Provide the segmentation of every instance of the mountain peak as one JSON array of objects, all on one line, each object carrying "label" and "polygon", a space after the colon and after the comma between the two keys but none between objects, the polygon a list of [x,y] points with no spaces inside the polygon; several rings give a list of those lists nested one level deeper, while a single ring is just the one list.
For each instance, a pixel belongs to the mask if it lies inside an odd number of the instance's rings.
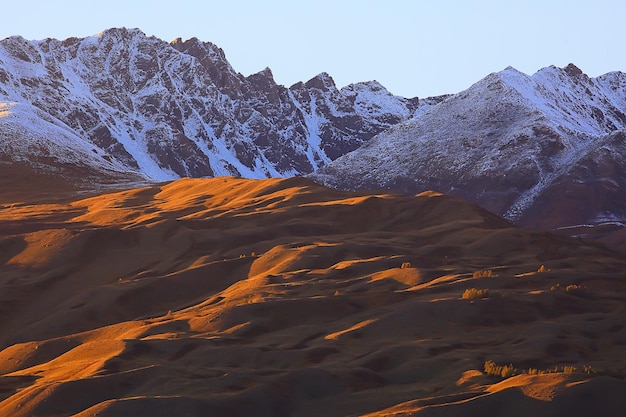
[{"label": "mountain peak", "polygon": [[273,74],[270,68],[269,67],[265,67],[264,69],[256,73],[256,75],[262,76],[264,77],[273,79]]},{"label": "mountain peak", "polygon": [[501,71],[504,72],[509,72],[520,73],[522,72],[518,70],[514,67],[509,65]]},{"label": "mountain peak", "polygon": [[182,45],[183,43],[183,41],[181,37],[178,37],[176,38],[169,43],[173,46]]},{"label": "mountain peak", "polygon": [[249,75],[246,79],[251,82],[258,86],[275,86],[276,84],[274,80],[272,71],[269,67],[265,67],[264,69],[256,73]]},{"label": "mountain peak", "polygon": [[369,81],[361,82],[350,84],[343,88],[350,88],[356,90],[361,90],[380,91],[389,92],[386,88],[376,80]]},{"label": "mountain peak", "polygon": [[[492,74],[496,80],[502,80],[508,84],[512,84],[516,85],[525,80],[529,78],[529,76],[523,72],[518,70],[511,66],[507,66],[505,69],[497,73]],[[490,79],[490,76],[487,76],[486,79]]]},{"label": "mountain peak", "polygon": [[336,88],[335,82],[331,76],[326,72],[322,72],[309,80],[304,84],[308,88],[315,88],[324,91],[328,91]]},{"label": "mountain peak", "polygon": [[116,27],[110,28],[103,31],[97,34],[96,36],[101,38],[104,37],[129,38],[136,37],[134,36],[146,37],[146,34],[141,30],[137,28]]},{"label": "mountain peak", "polygon": [[563,69],[568,75],[573,76],[577,76],[582,75],[584,74],[582,70],[572,63],[570,63]]},{"label": "mountain peak", "polygon": [[170,44],[174,47],[179,50],[184,49],[188,49],[193,47],[197,47],[202,48],[204,44],[205,43],[201,41],[196,37],[192,37],[184,41],[183,41],[181,37],[177,37],[177,38],[171,41]]}]

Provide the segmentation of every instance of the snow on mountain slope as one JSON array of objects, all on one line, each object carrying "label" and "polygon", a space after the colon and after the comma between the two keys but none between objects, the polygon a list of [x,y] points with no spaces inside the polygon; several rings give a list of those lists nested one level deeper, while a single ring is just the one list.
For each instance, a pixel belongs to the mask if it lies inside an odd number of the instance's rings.
[{"label": "snow on mountain slope", "polygon": [[[527,225],[541,225],[552,228],[592,222],[605,210],[613,218],[626,219],[626,152],[623,133],[626,128],[626,74],[616,72],[591,79],[571,64],[565,68],[547,67],[530,76],[511,68],[492,74],[465,90],[378,135],[361,148],[337,159],[311,175],[313,179],[332,187],[349,189],[380,188],[415,193],[429,189],[462,196],[512,220]],[[548,195],[562,194],[565,189],[572,194],[567,201],[586,209],[557,208]],[[586,191],[579,193],[573,183],[587,183]],[[590,201],[600,194],[604,203]],[[551,219],[541,217],[548,212],[552,214]],[[550,200],[553,207],[544,206]]]},{"label": "snow on mountain slope", "polygon": [[[419,106],[418,100],[393,96],[376,82],[354,84],[338,90],[329,74],[321,74],[305,83],[299,83],[288,89],[276,84],[269,68],[244,78],[231,67],[221,49],[214,45],[194,38],[184,41],[177,39],[169,43],[146,35],[138,29],[109,29],[95,36],[79,39],[28,41],[16,36],[0,41],[0,103],[18,103],[31,117],[57,121],[67,134],[97,147],[96,154],[106,153],[118,167],[145,175],[154,180],[167,180],[184,176],[198,177],[203,176],[234,175],[255,178],[298,175],[310,172],[360,145],[381,131],[413,116]],[[56,128],[48,131],[41,127],[50,141],[60,140]]]},{"label": "snow on mountain slope", "polygon": [[134,178],[139,181],[146,181],[147,177],[140,175],[128,175],[126,168],[117,161],[111,158],[101,149],[77,136],[70,127],[33,106],[25,103],[11,103],[1,102],[0,107],[0,163],[7,164],[17,162],[29,163],[35,168],[50,173],[54,171],[61,173],[67,168],[74,170],[82,168],[97,177],[102,176],[103,180],[108,176]]}]

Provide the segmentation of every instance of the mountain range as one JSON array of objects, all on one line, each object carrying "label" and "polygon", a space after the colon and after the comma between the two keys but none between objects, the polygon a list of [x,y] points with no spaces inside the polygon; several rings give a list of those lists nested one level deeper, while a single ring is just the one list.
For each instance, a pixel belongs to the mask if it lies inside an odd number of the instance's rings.
[{"label": "mountain range", "polygon": [[194,39],[166,42],[135,29],[113,28],[91,37],[79,39],[29,41],[17,36],[0,41],[0,176],[14,176],[14,166],[25,166],[47,176],[58,176],[84,188],[125,183],[165,181],[183,177],[239,176],[249,178],[307,176],[327,186],[346,190],[381,189],[413,194],[430,190],[461,196],[518,224],[552,230],[583,237],[601,238],[612,245],[626,247],[626,144],[626,74],[617,71],[591,79],[572,63],[565,68],[547,67],[530,76],[510,68],[489,75],[461,93],[421,99],[394,96],[376,81],[356,83],[339,89],[326,72],[288,88],[276,83],[269,68],[248,76],[235,72],[218,46]]},{"label": "mountain range", "polygon": [[565,68],[547,67],[530,76],[511,68],[489,75],[466,90],[454,95],[415,118],[383,132],[360,148],[337,159],[314,173],[312,178],[328,186],[346,189],[396,189],[410,194],[430,189],[463,197],[521,225],[564,231],[590,237],[599,233],[611,240],[626,243],[625,225],[626,213],[626,73],[614,72],[592,79],[571,63]]},{"label": "mountain range", "polygon": [[4,117],[0,118],[1,152],[14,158],[31,159],[35,156],[49,155],[60,161],[82,162],[95,168],[138,174],[157,181],[188,177],[237,176],[252,178],[295,176],[309,173],[333,159],[355,149],[376,134],[412,116],[432,102],[394,96],[375,81],[350,85],[338,90],[330,76],[325,72],[304,83],[297,83],[289,88],[276,84],[269,68],[246,77],[234,71],[219,47],[195,38],[184,41],[177,39],[169,43],[146,35],[138,29],[115,28],[84,39],[28,41],[18,36],[0,40],[0,100]]}]

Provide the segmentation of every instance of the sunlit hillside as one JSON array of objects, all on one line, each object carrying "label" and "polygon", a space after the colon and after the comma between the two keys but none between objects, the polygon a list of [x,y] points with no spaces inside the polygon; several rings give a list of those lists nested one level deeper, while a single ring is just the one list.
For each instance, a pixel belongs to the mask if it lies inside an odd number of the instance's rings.
[{"label": "sunlit hillside", "polygon": [[626,372],[626,261],[623,255],[602,246],[534,230],[521,229],[461,199],[430,192],[415,196],[331,191],[302,178],[254,180],[226,178],[192,179],[94,195],[78,194],[50,182],[39,190],[34,178],[20,191],[0,193],[0,416],[344,416],[351,415],[444,416],[525,415],[616,416],[626,408]]}]

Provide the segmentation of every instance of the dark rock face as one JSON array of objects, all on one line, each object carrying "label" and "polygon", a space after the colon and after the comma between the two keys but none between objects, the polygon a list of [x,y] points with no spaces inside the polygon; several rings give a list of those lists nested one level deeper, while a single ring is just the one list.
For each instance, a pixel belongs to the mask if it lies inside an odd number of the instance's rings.
[{"label": "dark rock face", "polygon": [[305,174],[356,148],[376,134],[414,115],[420,104],[418,100],[393,96],[376,82],[358,83],[338,90],[329,74],[321,74],[305,83],[299,83],[289,88],[276,84],[269,68],[246,77],[233,70],[221,49],[214,45],[194,38],[184,41],[177,39],[168,43],[133,29],[109,29],[93,37],[82,39],[27,41],[17,36],[0,41],[0,101],[28,104],[41,111],[54,123],[66,126],[73,134],[103,150],[108,156],[129,169],[141,172],[153,179],[160,180],[186,176],[236,175],[254,178]]},{"label": "dark rock face", "polygon": [[571,63],[570,63],[563,69],[567,74],[573,77],[576,76],[584,75],[582,70],[578,68],[578,67]]},{"label": "dark rock face", "polygon": [[585,237],[598,238],[611,242],[613,246],[626,248],[626,240],[613,242],[614,236],[623,235],[626,230],[626,131],[617,131],[596,140],[592,147],[573,165],[559,174],[550,185],[538,195],[536,201],[520,216],[519,223],[527,226],[552,230],[558,230],[564,233]]}]

